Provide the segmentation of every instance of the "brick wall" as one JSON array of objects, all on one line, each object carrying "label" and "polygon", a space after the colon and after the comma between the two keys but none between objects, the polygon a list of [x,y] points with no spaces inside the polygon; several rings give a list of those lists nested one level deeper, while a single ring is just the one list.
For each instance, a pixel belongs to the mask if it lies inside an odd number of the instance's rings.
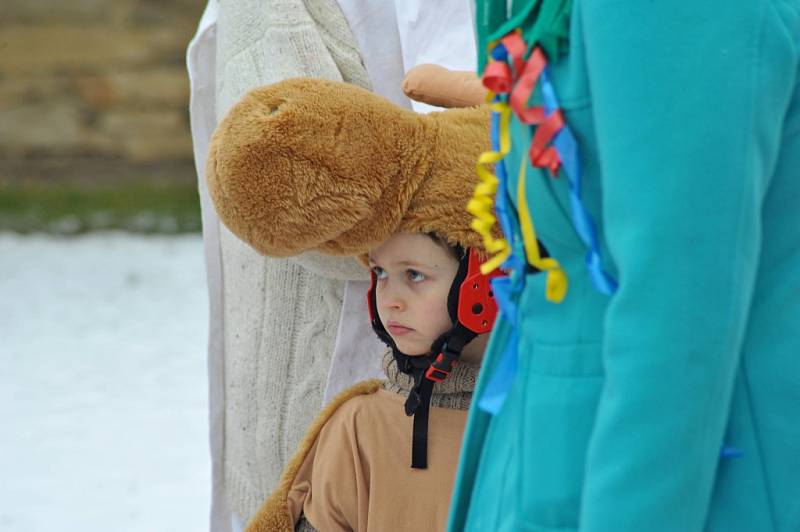
[{"label": "brick wall", "polygon": [[205,0],[1,0],[0,5],[0,182],[61,180],[82,181],[149,179],[160,181],[188,181],[194,178],[188,115],[188,80],[185,68],[185,50],[199,20]]}]

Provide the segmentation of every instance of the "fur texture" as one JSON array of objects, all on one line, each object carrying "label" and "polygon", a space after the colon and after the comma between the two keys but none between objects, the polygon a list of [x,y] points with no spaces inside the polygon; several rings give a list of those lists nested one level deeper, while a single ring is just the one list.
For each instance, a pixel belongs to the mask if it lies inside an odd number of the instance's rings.
[{"label": "fur texture", "polygon": [[477,181],[475,166],[479,154],[489,148],[489,112],[486,106],[421,115],[400,108],[377,95],[348,84],[318,79],[294,78],[251,91],[233,107],[217,129],[212,139],[207,169],[208,188],[221,219],[237,235],[265,256],[291,256],[310,250],[336,255],[362,255],[396,232],[433,232],[454,243],[483,250],[481,237],[470,228],[472,218],[465,208]]},{"label": "fur texture", "polygon": [[297,473],[317,438],[323,426],[338,408],[348,400],[359,395],[368,395],[376,392],[381,386],[381,380],[373,379],[356,384],[345,390],[335,398],[326,406],[315,420],[300,443],[296,452],[286,467],[277,487],[249,522],[244,532],[293,532],[295,524],[288,510],[287,503],[289,491]]}]

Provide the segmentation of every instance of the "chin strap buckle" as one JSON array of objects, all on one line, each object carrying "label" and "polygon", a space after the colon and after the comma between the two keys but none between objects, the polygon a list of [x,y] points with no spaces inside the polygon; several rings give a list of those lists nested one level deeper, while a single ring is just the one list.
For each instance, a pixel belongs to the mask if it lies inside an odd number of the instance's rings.
[{"label": "chin strap buckle", "polygon": [[436,382],[441,382],[445,380],[458,362],[459,355],[449,350],[446,343],[442,351],[431,364],[427,370],[425,376],[429,380]]}]

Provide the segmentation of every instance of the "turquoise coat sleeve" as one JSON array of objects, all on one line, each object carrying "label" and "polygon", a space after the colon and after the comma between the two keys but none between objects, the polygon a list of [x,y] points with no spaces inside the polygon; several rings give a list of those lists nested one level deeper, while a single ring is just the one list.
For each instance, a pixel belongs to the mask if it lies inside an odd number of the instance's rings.
[{"label": "turquoise coat sleeve", "polygon": [[589,445],[579,521],[581,532],[703,530],[727,419],[759,261],[761,209],[778,154],[781,126],[797,76],[792,49],[794,38],[773,11],[779,2],[740,0],[687,1],[587,0],[582,3],[586,61],[602,180],[604,237],[618,274],[619,290],[611,300],[605,317],[602,352],[605,381]]}]

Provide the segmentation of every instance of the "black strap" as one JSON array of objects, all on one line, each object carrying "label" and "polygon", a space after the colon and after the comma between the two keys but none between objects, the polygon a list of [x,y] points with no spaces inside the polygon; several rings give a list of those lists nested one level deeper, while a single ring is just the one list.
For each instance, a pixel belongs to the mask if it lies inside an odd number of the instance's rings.
[{"label": "black strap", "polygon": [[412,460],[411,467],[417,469],[427,469],[427,449],[429,418],[430,402],[434,383],[428,379],[423,378],[418,390],[419,398],[419,403],[414,412],[412,444]]},{"label": "black strap", "polygon": [[[405,402],[405,413],[409,416],[413,415],[412,448],[412,468],[421,469],[427,469],[427,446],[430,404],[434,381],[425,377],[427,370],[431,363],[436,364],[435,357],[413,357],[409,357],[406,361],[412,369],[414,384]],[[433,346],[434,352],[439,352],[448,356],[448,360],[443,360],[445,376],[452,370],[452,363],[459,358],[464,346],[477,335],[464,327],[461,323],[457,323],[456,327],[438,339]]]}]

